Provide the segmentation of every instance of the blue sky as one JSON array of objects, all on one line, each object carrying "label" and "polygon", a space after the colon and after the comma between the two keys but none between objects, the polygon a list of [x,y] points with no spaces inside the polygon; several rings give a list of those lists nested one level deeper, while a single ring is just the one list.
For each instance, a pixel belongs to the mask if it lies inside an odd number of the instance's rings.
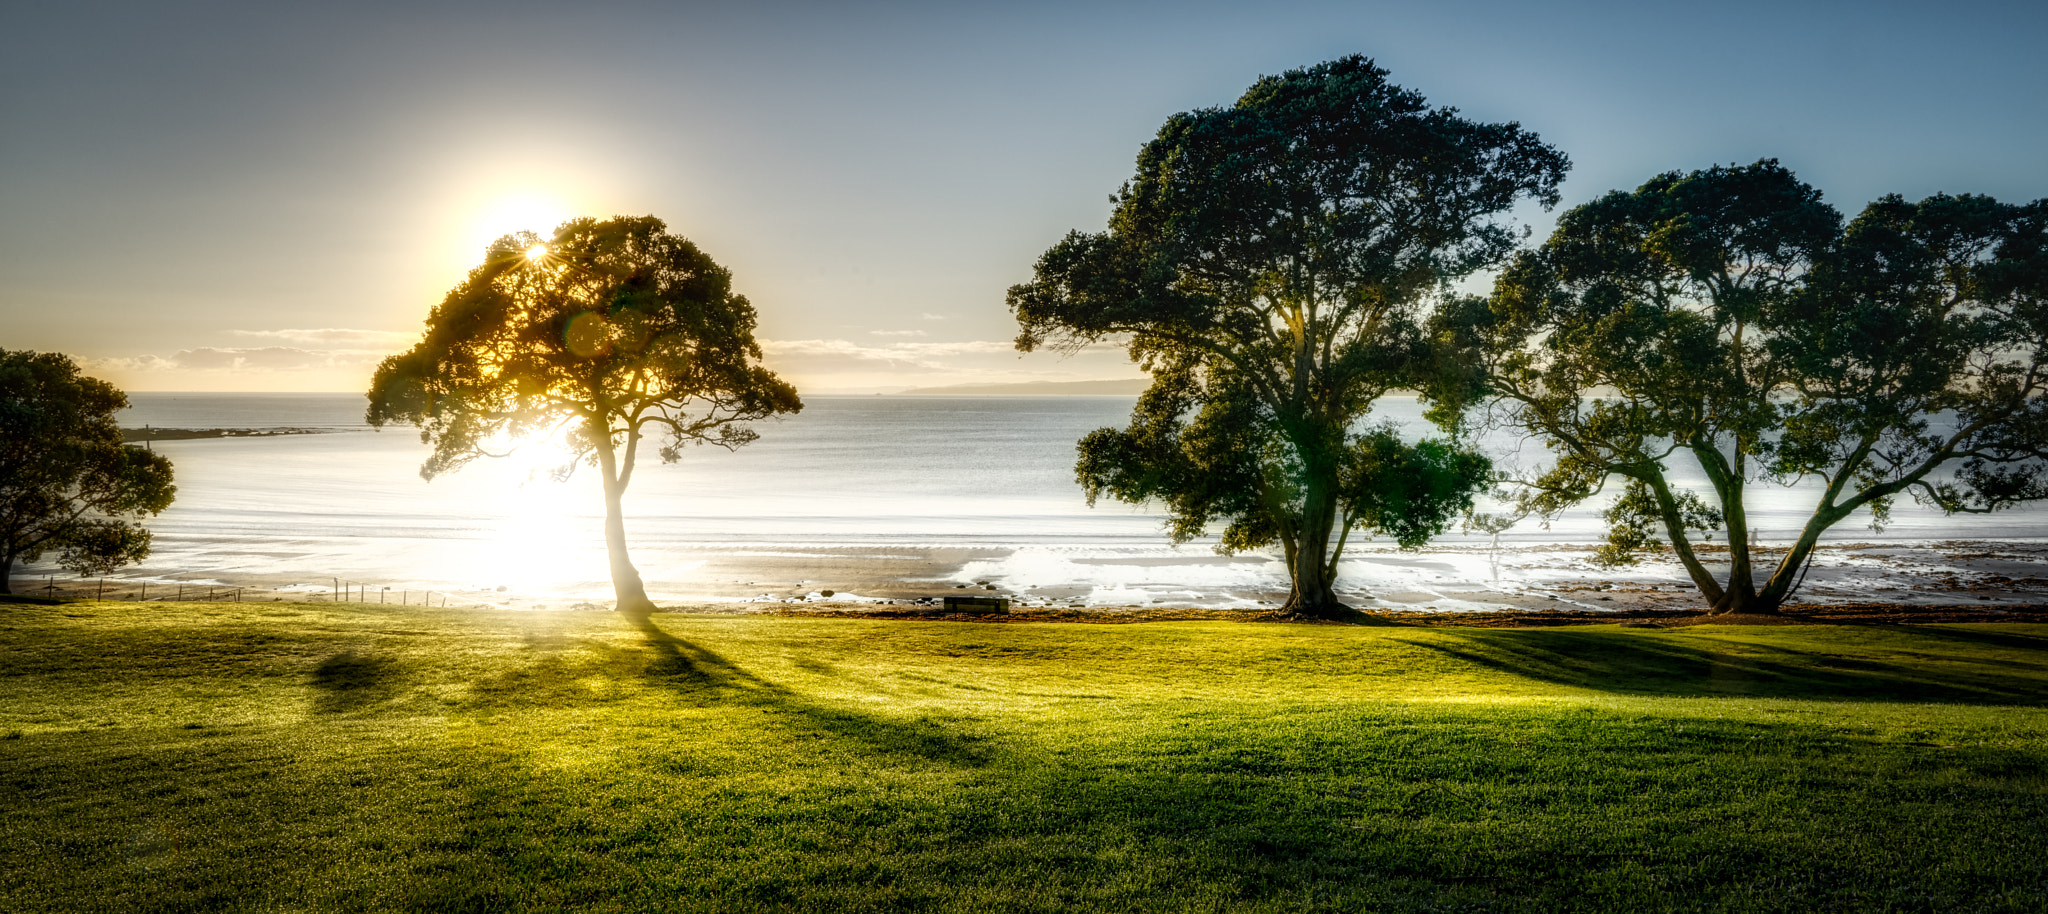
[{"label": "blue sky", "polygon": [[[2017,201],[2048,194],[2048,3],[1634,3],[518,4],[5,3],[0,45],[0,348],[62,350],[130,389],[360,390],[379,356],[407,345],[423,317],[497,233],[574,216],[655,213],[726,265],[758,309],[771,363],[809,392],[857,392],[970,381],[1128,377],[1137,373],[1116,351],[1018,356],[1002,293],[1067,229],[1099,230],[1139,147],[1173,112],[1229,103],[1257,77],[1357,52],[1376,58],[1400,83],[1478,119],[1519,121],[1573,157],[1565,206],[1665,171],[1776,156],[1848,214],[1879,194],[1982,193]],[[1517,212],[1540,235],[1555,214]]]}]

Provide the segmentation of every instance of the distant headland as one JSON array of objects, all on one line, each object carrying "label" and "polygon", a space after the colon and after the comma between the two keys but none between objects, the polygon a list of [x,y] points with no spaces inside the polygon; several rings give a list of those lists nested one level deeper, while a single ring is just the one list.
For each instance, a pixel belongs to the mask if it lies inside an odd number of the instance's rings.
[{"label": "distant headland", "polygon": [[261,437],[291,435],[319,434],[329,432],[333,429],[290,427],[266,428],[218,428],[196,429],[156,428],[123,428],[123,440],[127,442],[187,440],[235,437]]}]

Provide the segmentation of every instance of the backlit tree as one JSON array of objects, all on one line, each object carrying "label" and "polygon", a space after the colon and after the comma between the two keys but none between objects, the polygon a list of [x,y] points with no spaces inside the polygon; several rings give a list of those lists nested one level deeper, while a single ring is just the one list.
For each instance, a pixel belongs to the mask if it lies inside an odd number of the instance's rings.
[{"label": "backlit tree", "polygon": [[731,289],[731,275],[692,244],[651,217],[568,221],[548,240],[526,232],[493,242],[482,263],[428,316],[424,338],[408,352],[384,360],[371,383],[367,420],[375,427],[398,421],[417,426],[434,451],[420,470],[428,480],[520,441],[562,432],[574,456],[561,475],[580,462],[596,466],[603,484],[606,541],[618,610],[642,615],[655,609],[628,555],[621,503],[646,438],[660,435],[659,456],[673,463],[690,443],[736,448],[759,437],[746,423],[802,409],[796,390],[761,365],[753,307]]}]

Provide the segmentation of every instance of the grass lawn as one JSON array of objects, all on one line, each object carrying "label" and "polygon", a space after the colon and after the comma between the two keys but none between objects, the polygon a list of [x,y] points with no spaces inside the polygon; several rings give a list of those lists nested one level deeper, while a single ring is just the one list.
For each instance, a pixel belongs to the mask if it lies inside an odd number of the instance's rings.
[{"label": "grass lawn", "polygon": [[993,625],[661,614],[643,629],[611,613],[491,613],[374,606],[86,603],[0,607],[0,910],[645,910],[2048,911],[2048,625],[1505,630],[1227,624]]}]

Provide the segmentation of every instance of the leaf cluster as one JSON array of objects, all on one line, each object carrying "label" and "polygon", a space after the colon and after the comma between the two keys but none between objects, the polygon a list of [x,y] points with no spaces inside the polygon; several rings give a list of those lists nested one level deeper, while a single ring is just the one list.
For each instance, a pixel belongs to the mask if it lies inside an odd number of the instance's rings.
[{"label": "leaf cluster", "polygon": [[761,365],[753,306],[732,290],[730,273],[655,217],[621,217],[605,221],[583,218],[565,223],[547,240],[526,232],[505,237],[489,246],[484,261],[427,317],[425,336],[410,351],[384,360],[373,381],[366,418],[373,425],[401,422],[416,425],[435,451],[420,472],[428,479],[518,442],[561,428],[577,458],[595,460],[600,446],[626,448],[625,471],[630,473],[632,450],[646,431],[666,431],[663,460],[678,460],[682,446],[696,442],[736,448],[757,437],[743,422],[802,409],[795,390]]},{"label": "leaf cluster", "polygon": [[[1444,310],[1431,330],[1465,355],[1464,399],[1499,396],[1511,422],[1536,432],[1556,454],[1550,471],[1524,481],[1522,508],[1549,516],[1596,493],[1612,475],[1629,483],[1608,514],[1614,530],[1607,559],[1622,561],[1656,542],[1653,525],[1672,535],[1736,521],[1745,482],[1817,479],[1824,488],[1810,533],[1864,509],[1881,525],[1895,496],[1905,492],[1948,511],[1986,511],[2048,496],[2048,415],[2042,404],[2048,261],[2044,232],[2048,204],[2007,205],[1984,197],[1938,195],[1916,203],[1886,196],[1849,222],[1773,159],[1659,176],[1633,191],[1617,191],[1566,213],[1542,248],[1521,254],[1501,276],[1491,299]],[[1709,479],[1713,507],[1666,484],[1667,462],[1681,451],[1696,459]]]},{"label": "leaf cluster", "polygon": [[129,405],[124,393],[105,381],[80,375],[76,364],[63,354],[0,350],[0,558],[9,568],[17,561],[38,561],[46,552],[55,552],[59,566],[79,574],[99,574],[146,557],[152,537],[139,521],[167,509],[175,496],[171,461],[142,447],[125,444],[113,414]]},{"label": "leaf cluster", "polygon": [[[1518,125],[1472,122],[1386,80],[1387,72],[1366,58],[1354,56],[1259,80],[1232,106],[1175,114],[1138,155],[1135,176],[1112,198],[1116,208],[1105,233],[1072,232],[1038,259],[1033,281],[1011,288],[1008,303],[1020,326],[1017,348],[1071,350],[1105,338],[1120,339],[1155,379],[1126,429],[1101,429],[1082,441],[1077,473],[1090,495],[1165,502],[1174,538],[1185,541],[1221,520],[1226,550],[1295,540],[1323,504],[1342,497],[1349,517],[1409,542],[1436,528],[1440,504],[1458,501],[1448,490],[1399,488],[1388,468],[1441,470],[1434,484],[1469,475],[1475,459],[1446,445],[1392,450],[1390,433],[1357,428],[1374,400],[1393,389],[1430,387],[1440,366],[1422,318],[1452,279],[1498,262],[1512,251],[1518,236],[1494,218],[1524,196],[1552,205],[1568,160]],[[1454,408],[1433,417],[1455,422]]]}]

